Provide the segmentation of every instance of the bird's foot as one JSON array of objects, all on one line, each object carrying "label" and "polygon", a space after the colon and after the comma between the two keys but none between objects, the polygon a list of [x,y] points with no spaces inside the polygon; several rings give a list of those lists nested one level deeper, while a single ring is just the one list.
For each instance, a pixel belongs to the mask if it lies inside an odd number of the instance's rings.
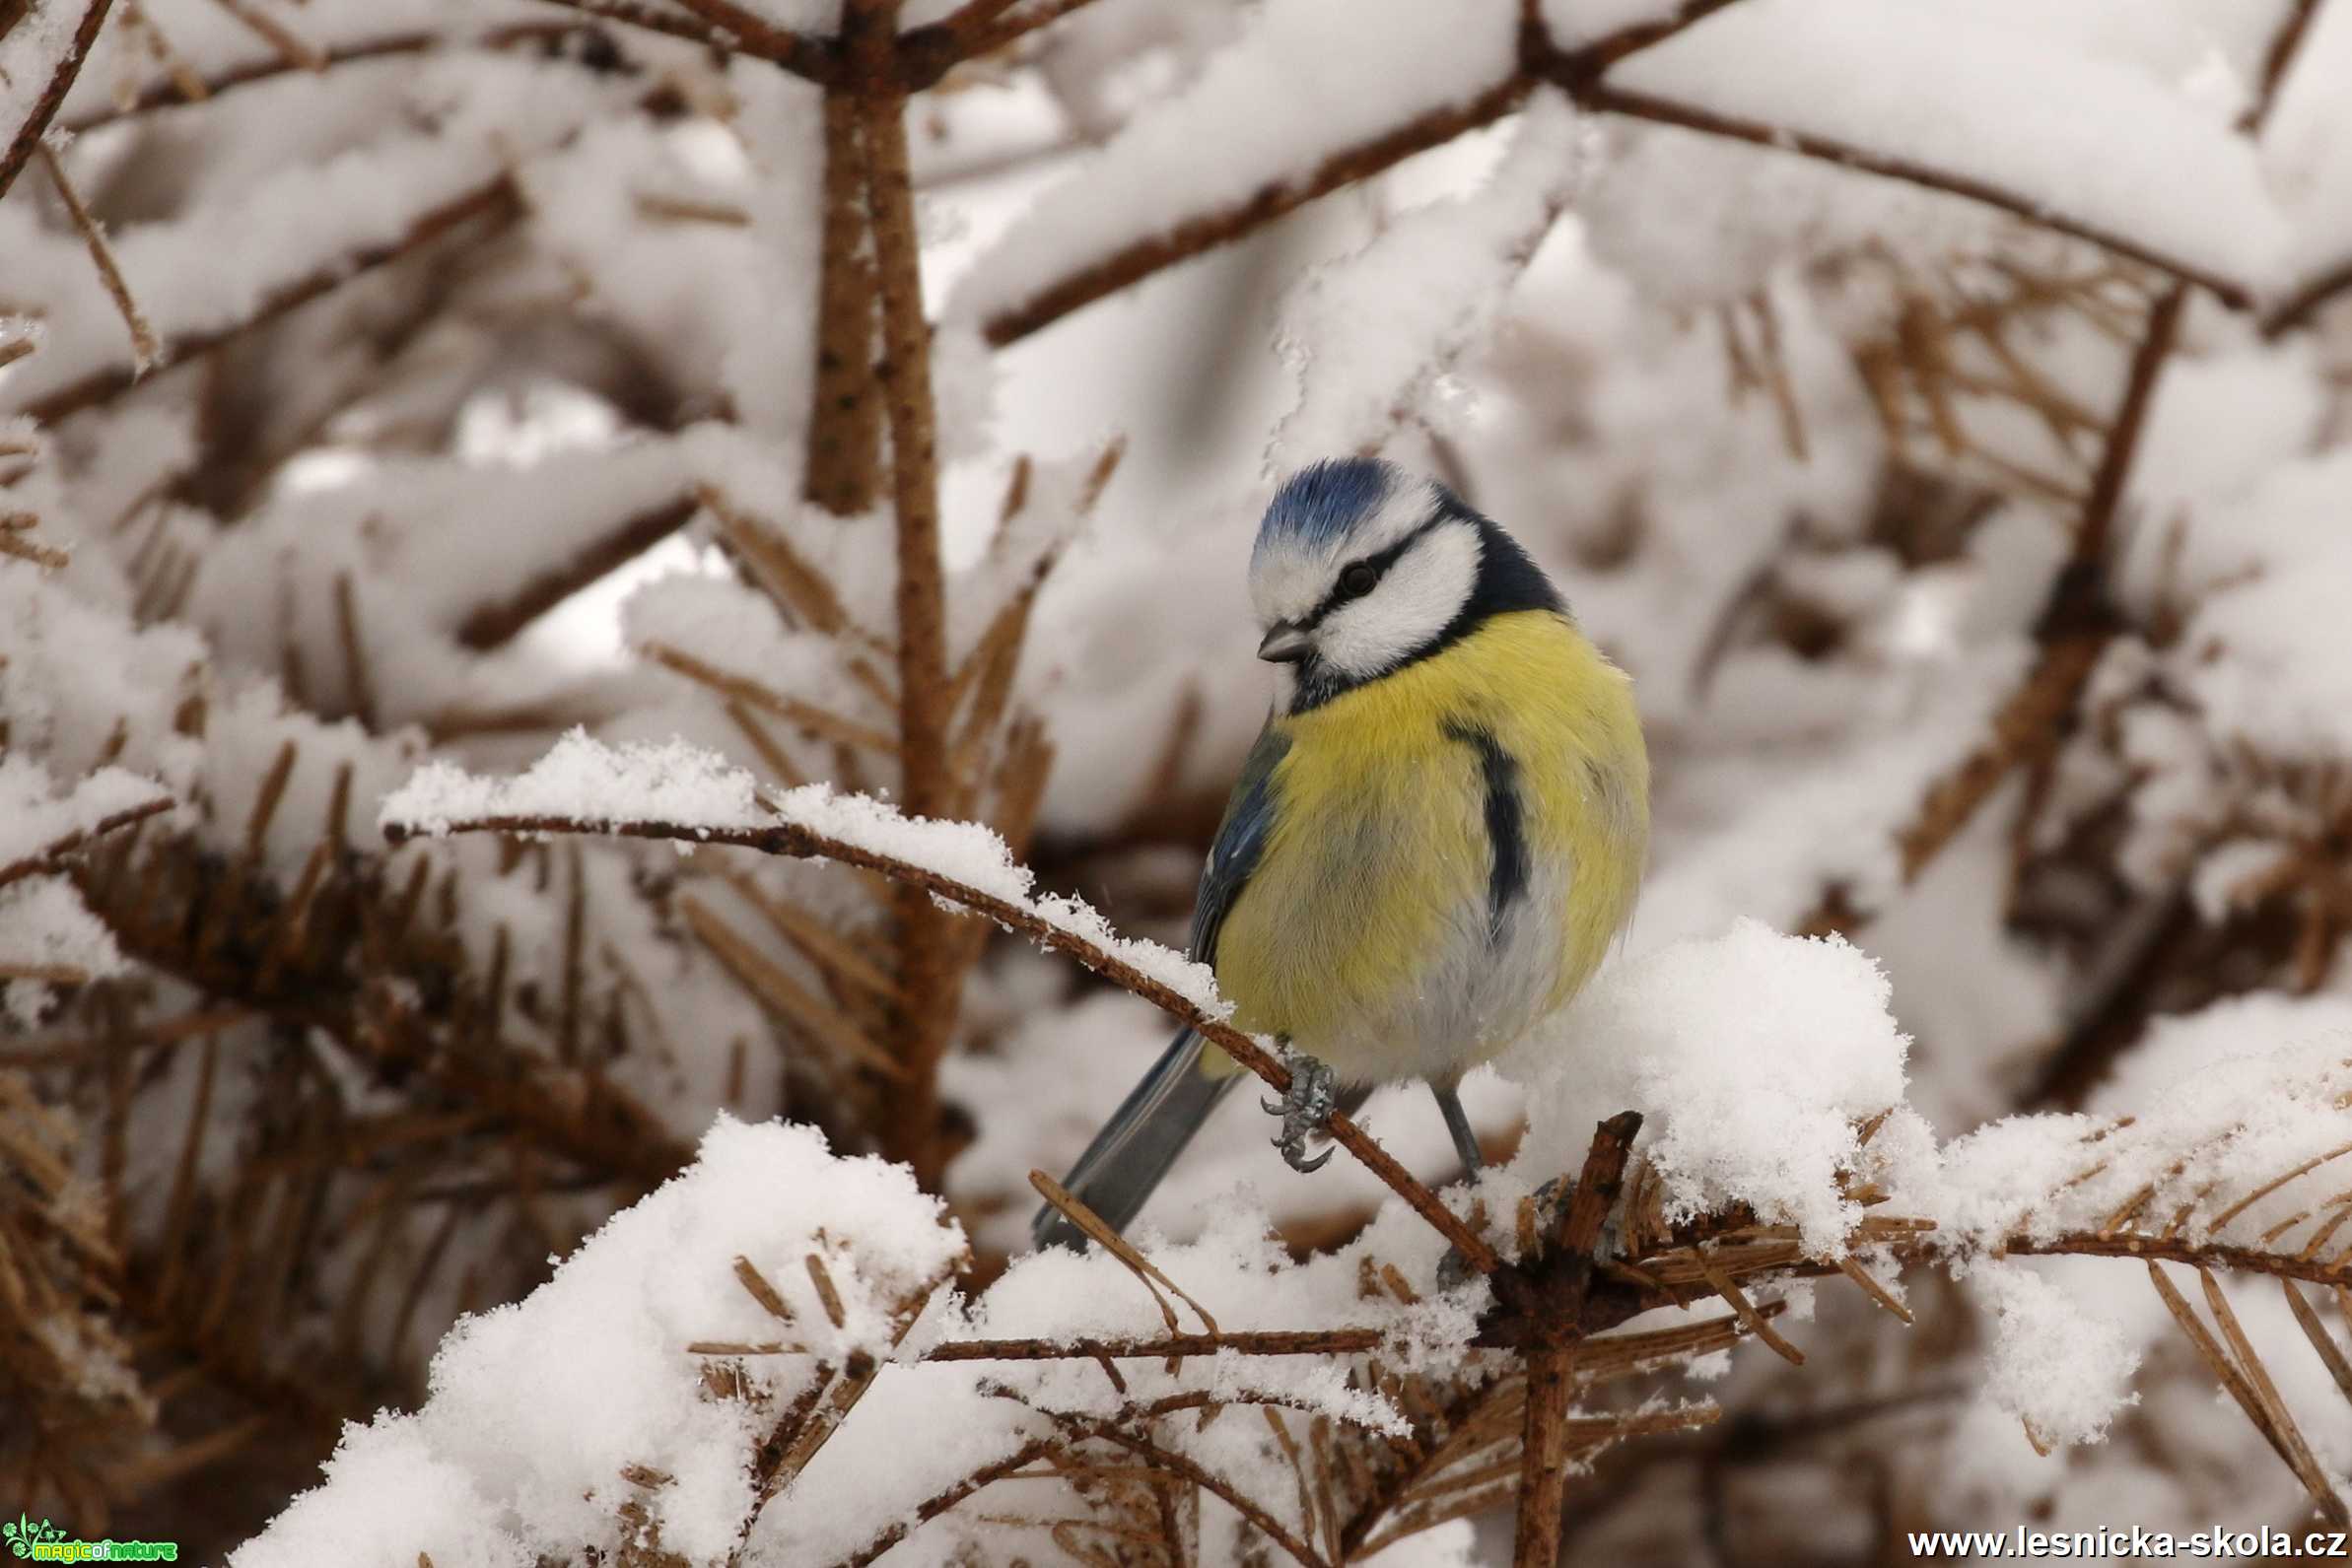
[{"label": "bird's foot", "polygon": [[1263,1110],[1282,1118],[1282,1131],[1273,1142],[1292,1169],[1305,1174],[1318,1170],[1331,1159],[1331,1148],[1309,1159],[1305,1151],[1310,1138],[1325,1130],[1337,1103],[1336,1075],[1331,1067],[1313,1057],[1295,1053],[1286,1057],[1292,1081],[1280,1102],[1261,1100]]}]

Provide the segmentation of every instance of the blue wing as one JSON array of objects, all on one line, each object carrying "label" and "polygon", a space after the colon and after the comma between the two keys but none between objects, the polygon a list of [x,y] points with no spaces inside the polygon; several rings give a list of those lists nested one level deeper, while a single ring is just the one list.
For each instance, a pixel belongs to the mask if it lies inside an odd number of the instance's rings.
[{"label": "blue wing", "polygon": [[[1113,1227],[1122,1231],[1131,1223],[1187,1143],[1241,1075],[1229,1072],[1211,1075],[1200,1070],[1205,1042],[1188,1027],[1180,1032],[1147,1074],[1097,1134],[1069,1175],[1065,1187]],[[1257,864],[1269,836],[1274,812],[1272,775],[1290,744],[1270,722],[1248,755],[1232,792],[1201,879],[1190,943],[1193,958],[1212,965],[1220,924]],[[1049,1204],[1032,1221],[1037,1246],[1084,1247],[1085,1235]]]},{"label": "blue wing", "polygon": [[1272,774],[1290,746],[1287,737],[1277,730],[1270,719],[1249,753],[1233,788],[1201,878],[1189,946],[1190,957],[1213,966],[1217,937],[1225,917],[1258,863],[1271,830],[1275,805]]}]

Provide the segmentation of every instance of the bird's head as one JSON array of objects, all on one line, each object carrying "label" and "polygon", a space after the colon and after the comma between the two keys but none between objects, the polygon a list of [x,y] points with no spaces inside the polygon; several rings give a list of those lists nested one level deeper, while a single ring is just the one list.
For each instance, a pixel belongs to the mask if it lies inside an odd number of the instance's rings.
[{"label": "bird's head", "polygon": [[1515,541],[1441,486],[1375,458],[1321,461],[1294,474],[1279,489],[1262,521],[1251,561],[1250,593],[1263,635],[1258,655],[1283,666],[1281,711],[1297,714],[1441,650],[1491,615],[1519,609],[1563,609],[1556,591]]}]

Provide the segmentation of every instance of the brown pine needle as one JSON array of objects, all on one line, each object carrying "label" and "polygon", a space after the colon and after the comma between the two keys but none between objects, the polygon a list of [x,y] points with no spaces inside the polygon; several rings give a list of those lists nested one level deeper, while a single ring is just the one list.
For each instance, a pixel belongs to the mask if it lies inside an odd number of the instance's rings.
[{"label": "brown pine needle", "polygon": [[2326,1367],[2339,1389],[2348,1398],[2352,1398],[2352,1363],[2335,1341],[2293,1280],[2282,1278],[2279,1282],[2298,1324]]},{"label": "brown pine needle", "polygon": [[1031,1170],[1030,1184],[1051,1205],[1118,1259],[1144,1284],[1159,1308],[1171,1335],[1181,1331],[1178,1316],[1157,1287],[1162,1285],[1191,1306],[1212,1335],[1220,1332],[1212,1317],[1096,1213],[1043,1171]]},{"label": "brown pine needle", "polygon": [[2283,1462],[2292,1467],[2294,1463],[2275,1431],[2269,1426],[2249,1385],[2234,1362],[2156,1262],[2147,1263],[2154,1288],[2199,1355],[2252,1425],[2263,1434]]},{"label": "brown pine needle", "polygon": [[256,0],[214,0],[215,4],[271,46],[291,68],[314,72],[323,71],[327,65],[327,58],[320,50],[263,10]]},{"label": "brown pine needle", "polygon": [[2253,1204],[2281,1189],[2293,1181],[2322,1165],[2352,1153],[2352,1141],[2347,1141],[2323,1153],[2313,1156],[2248,1193],[2237,1202],[2207,1223],[2206,1230],[2216,1234]]},{"label": "brown pine needle", "polygon": [[846,1316],[841,1298],[823,1259],[813,1252],[805,1256],[805,1266],[828,1320],[837,1330],[846,1326]]},{"label": "brown pine needle", "polygon": [[86,246],[99,277],[126,326],[130,340],[134,379],[145,375],[163,358],[160,340],[131,292],[101,225],[96,221],[66,171],[61,158],[45,139],[38,144],[37,153]]},{"label": "brown pine needle", "polygon": [[1838,1260],[1838,1269],[1872,1300],[1906,1326],[1915,1325],[1915,1318],[1905,1306],[1898,1300],[1849,1253]]},{"label": "brown pine needle", "polygon": [[1703,1278],[1730,1306],[1750,1331],[1793,1365],[1803,1366],[1804,1354],[1776,1331],[1701,1246],[1695,1245],[1690,1250]]},{"label": "brown pine needle", "polygon": [[2302,1480],[2322,1513],[2335,1525],[2352,1524],[2352,1509],[2348,1509],[2324,1475],[2264,1364],[2252,1346],[2212,1272],[2200,1267],[2198,1273],[2209,1308],[2230,1343],[2248,1383],[2298,1478]]},{"label": "brown pine needle", "polygon": [[899,749],[898,738],[885,731],[848,718],[831,711],[776,691],[758,681],[724,670],[665,643],[651,640],[638,646],[640,654],[716,694],[766,713],[813,735],[883,755],[895,755]]},{"label": "brown pine needle", "polygon": [[903,1079],[904,1069],[835,1006],[796,982],[753,943],[698,900],[690,896],[678,898],[676,908],[684,923],[745,989],[785,1023],[831,1048],[850,1062],[890,1079]]},{"label": "brown pine needle", "polygon": [[0,555],[25,560],[51,570],[60,570],[70,564],[71,557],[68,551],[27,539],[19,530],[0,529]]},{"label": "brown pine needle", "polygon": [[172,44],[169,37],[137,0],[123,0],[122,19],[126,27],[143,37],[149,51],[166,72],[183,102],[193,102],[205,101],[211,96],[211,90],[202,77]]},{"label": "brown pine needle", "polygon": [[776,1288],[746,1257],[738,1255],[733,1261],[733,1271],[745,1290],[768,1313],[782,1323],[790,1324],[795,1320],[790,1307]]}]

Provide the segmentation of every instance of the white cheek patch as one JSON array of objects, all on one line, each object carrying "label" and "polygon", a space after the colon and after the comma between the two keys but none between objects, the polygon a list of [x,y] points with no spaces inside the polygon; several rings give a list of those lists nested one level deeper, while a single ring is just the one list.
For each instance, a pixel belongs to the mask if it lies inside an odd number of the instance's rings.
[{"label": "white cheek patch", "polygon": [[1330,554],[1326,551],[1298,552],[1288,551],[1254,562],[1249,588],[1260,626],[1269,627],[1279,622],[1303,620],[1315,608],[1328,588],[1331,576]]},{"label": "white cheek patch", "polygon": [[1476,530],[1463,524],[1436,527],[1398,559],[1367,597],[1338,607],[1322,623],[1317,634],[1317,651],[1322,662],[1351,680],[1368,679],[1394,667],[1437,636],[1469,600],[1476,582],[1482,549]]},{"label": "white cheek patch", "polygon": [[1434,487],[1426,482],[1398,483],[1376,509],[1342,533],[1313,543],[1295,537],[1253,558],[1250,581],[1252,605],[1261,626],[1305,621],[1330,593],[1339,570],[1345,563],[1375,555],[1422,526],[1439,498]]}]

